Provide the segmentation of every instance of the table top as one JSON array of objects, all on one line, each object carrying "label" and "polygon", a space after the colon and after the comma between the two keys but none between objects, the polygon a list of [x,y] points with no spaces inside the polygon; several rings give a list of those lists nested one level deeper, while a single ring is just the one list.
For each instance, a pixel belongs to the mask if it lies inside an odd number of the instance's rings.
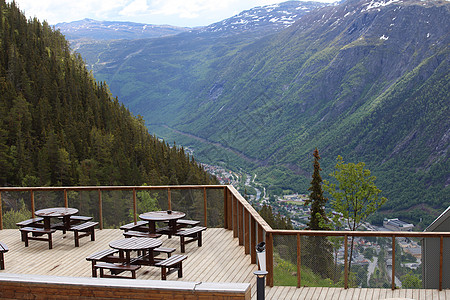
[{"label": "table top", "polygon": [[72,208],[60,207],[57,207],[53,208],[48,208],[35,211],[35,215],[43,217],[60,217],[64,216],[71,215],[78,213],[78,209]]},{"label": "table top", "polygon": [[152,249],[158,247],[162,245],[162,241],[154,238],[133,237],[131,238],[127,238],[119,240],[113,241],[109,244],[110,247],[114,249],[123,250],[135,250],[135,251],[139,250]]},{"label": "table top", "polygon": [[140,219],[148,221],[161,221],[174,220],[179,219],[185,217],[185,213],[177,211],[171,211],[171,213],[168,213],[168,211],[154,211],[150,212],[147,212],[140,215],[139,216]]}]

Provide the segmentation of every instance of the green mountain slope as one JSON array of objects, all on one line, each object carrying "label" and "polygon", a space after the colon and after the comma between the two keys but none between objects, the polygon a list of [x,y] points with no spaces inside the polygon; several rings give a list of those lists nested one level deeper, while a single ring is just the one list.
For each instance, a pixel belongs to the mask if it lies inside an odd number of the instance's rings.
[{"label": "green mountain slope", "polygon": [[188,33],[169,38],[130,43],[126,50],[118,44],[104,52],[95,74],[106,80],[132,110],[143,114],[149,122],[150,129],[160,135],[194,147],[200,160],[237,167],[253,168],[272,190],[279,193],[284,189],[305,190],[309,184],[313,149],[317,146],[323,159],[322,166],[326,175],[332,170],[337,155],[342,155],[346,161],[364,161],[378,178],[377,183],[389,200],[383,212],[417,221],[425,209],[431,217],[450,205],[449,190],[450,176],[449,153],[450,123],[449,98],[450,4],[446,1],[369,1],[349,0],[337,6],[325,7],[307,14],[284,31],[252,41],[245,33],[228,38]]},{"label": "green mountain slope", "polygon": [[124,185],[159,184],[207,184],[216,182],[194,160],[187,157],[183,150],[167,145],[148,133],[142,117],[134,117],[124,105],[112,98],[108,88],[104,83],[97,83],[85,66],[80,56],[71,54],[68,43],[63,36],[45,23],[41,24],[38,20],[28,20],[14,4],[6,4],[4,0],[0,0],[0,167],[0,184],[17,186],[52,185]]}]

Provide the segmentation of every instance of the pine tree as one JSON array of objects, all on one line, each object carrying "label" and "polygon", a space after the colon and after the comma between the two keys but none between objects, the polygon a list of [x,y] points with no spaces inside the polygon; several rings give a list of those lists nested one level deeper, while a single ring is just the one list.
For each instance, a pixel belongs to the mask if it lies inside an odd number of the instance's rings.
[{"label": "pine tree", "polygon": [[321,159],[319,155],[318,149],[316,148],[313,153],[314,159],[314,171],[312,176],[311,185],[308,189],[311,192],[308,199],[305,202],[304,206],[311,204],[309,222],[307,225],[307,229],[314,230],[326,230],[329,220],[326,215],[325,210],[325,205],[328,199],[323,196],[322,179],[320,173],[321,169],[319,161]]},{"label": "pine tree", "polygon": [[[321,169],[319,161],[321,159],[317,148],[313,151],[314,161],[314,171],[312,176],[311,185],[308,190],[311,191],[309,198],[305,203],[305,206],[311,204],[309,221],[307,225],[307,229],[312,230],[327,230],[329,221],[325,212],[325,205],[328,199],[323,196],[322,183],[322,179],[320,173]],[[306,237],[304,242],[305,246],[304,248],[305,264],[312,269],[315,273],[319,274],[324,278],[331,278],[332,267],[333,263],[332,246],[326,237],[316,236],[314,237]]]}]

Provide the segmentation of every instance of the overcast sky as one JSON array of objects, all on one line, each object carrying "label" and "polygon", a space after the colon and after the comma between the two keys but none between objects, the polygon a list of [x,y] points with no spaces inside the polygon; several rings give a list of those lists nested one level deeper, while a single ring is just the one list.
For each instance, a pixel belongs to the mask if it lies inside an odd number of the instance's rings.
[{"label": "overcast sky", "polygon": [[[16,3],[25,14],[29,18],[37,17],[41,22],[45,20],[51,25],[62,22],[69,22],[89,18],[98,20],[121,21],[129,21],[150,24],[165,24],[190,27],[207,25],[230,17],[242,11],[253,7],[282,2],[285,2],[281,0],[16,0]],[[334,0],[315,0],[322,2],[334,2]],[[12,0],[7,0],[7,2],[12,2]]]}]

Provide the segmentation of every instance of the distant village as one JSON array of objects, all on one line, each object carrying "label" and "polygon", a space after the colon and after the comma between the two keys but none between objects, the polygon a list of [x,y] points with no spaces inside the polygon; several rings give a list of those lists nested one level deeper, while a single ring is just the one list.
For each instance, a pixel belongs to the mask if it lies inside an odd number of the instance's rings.
[{"label": "distant village", "polygon": [[[291,220],[294,229],[304,229],[309,220],[310,210],[304,203],[308,196],[307,194],[295,194],[268,196],[261,192],[264,188],[257,184],[252,176],[231,171],[222,167],[203,164],[203,167],[211,174],[215,175],[221,184],[232,185],[242,193],[255,208],[261,207],[265,204],[270,205],[275,213],[284,216],[288,216]],[[388,241],[384,238],[364,238],[355,238],[355,248],[352,258],[352,264],[367,267],[367,286],[369,286],[369,281],[383,270],[387,276],[391,276],[392,260],[392,250]],[[416,240],[405,238],[397,238],[397,243],[402,252],[402,256],[408,258],[400,265],[404,269],[403,273],[414,272],[412,273],[421,274],[419,268],[421,264],[421,248],[420,243]],[[414,225],[395,218],[392,219],[385,219],[382,226],[378,226],[368,223],[363,224],[363,229],[370,231],[413,231]],[[344,264],[344,246],[335,250],[335,256],[338,264]],[[399,278],[395,278],[396,285],[401,287],[401,282]],[[246,190],[255,190],[256,194],[247,194]]]}]

